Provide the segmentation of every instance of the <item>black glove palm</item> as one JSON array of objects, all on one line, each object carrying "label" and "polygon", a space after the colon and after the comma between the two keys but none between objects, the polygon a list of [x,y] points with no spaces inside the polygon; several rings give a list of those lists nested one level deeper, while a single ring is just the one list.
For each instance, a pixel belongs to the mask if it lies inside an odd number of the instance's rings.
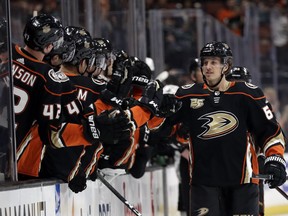
[{"label": "black glove palm", "polygon": [[280,186],[285,183],[286,179],[286,163],[284,159],[278,155],[273,155],[266,158],[264,166],[264,173],[267,174],[273,175],[273,179],[272,180],[268,180],[265,182],[268,182],[269,186],[269,188],[274,188],[278,186]]}]

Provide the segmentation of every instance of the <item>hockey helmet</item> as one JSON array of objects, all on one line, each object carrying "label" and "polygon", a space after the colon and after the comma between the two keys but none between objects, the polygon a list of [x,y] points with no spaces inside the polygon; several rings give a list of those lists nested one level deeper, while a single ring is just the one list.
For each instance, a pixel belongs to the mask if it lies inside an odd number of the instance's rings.
[{"label": "hockey helmet", "polygon": [[196,72],[199,67],[200,69],[200,62],[198,58],[195,58],[191,59],[189,67],[189,72],[192,73]]},{"label": "hockey helmet", "polygon": [[82,27],[68,26],[69,27],[65,27],[65,32],[74,39],[76,49],[73,58],[69,59],[69,61],[65,61],[70,63],[75,66],[79,64],[80,64],[81,60],[86,59],[89,61],[93,56],[93,44],[92,39],[89,32],[83,28]]},{"label": "hockey helmet", "polygon": [[140,86],[145,86],[150,82],[152,74],[152,72],[150,68],[145,62],[141,60],[136,57],[130,57],[131,61],[133,61],[133,65],[130,67],[130,71],[131,69],[133,74],[132,80],[132,84]]},{"label": "hockey helmet", "polygon": [[202,48],[200,52],[201,64],[202,66],[203,58],[206,57],[212,57],[210,56],[220,57],[223,64],[225,64],[229,61],[227,60],[230,59],[232,60],[233,56],[232,52],[230,48],[226,43],[222,42],[217,42],[213,41],[208,43]]},{"label": "hockey helmet", "polygon": [[107,64],[107,60],[111,57],[112,47],[110,41],[104,38],[94,38],[93,40],[94,52],[95,56],[95,60],[96,68],[100,68],[102,70],[106,70]]},{"label": "hockey helmet", "polygon": [[252,79],[250,73],[246,67],[244,67],[236,66],[232,68],[226,76],[226,79],[229,81],[242,81],[250,83]]},{"label": "hockey helmet", "polygon": [[111,53],[112,49],[112,45],[111,45],[110,41],[104,38],[94,38],[93,40],[95,44],[95,49],[98,54],[104,54]]},{"label": "hockey helmet", "polygon": [[5,19],[1,17],[0,18],[0,53],[6,52],[7,50],[7,23],[6,19]]},{"label": "hockey helmet", "polygon": [[48,61],[50,61],[51,58],[56,55],[59,55],[63,62],[68,62],[72,60],[74,56],[76,49],[75,41],[72,35],[68,35],[66,31],[64,31],[64,40],[62,46],[61,46],[57,49],[53,48],[51,52],[45,56],[45,60]]},{"label": "hockey helmet", "polygon": [[57,49],[62,45],[63,41],[64,30],[62,25],[60,21],[54,17],[50,15],[45,14],[41,14],[33,17],[26,23],[23,34],[25,44],[31,48],[35,50],[40,51],[44,49],[46,45],[51,44],[53,44],[54,48]]}]

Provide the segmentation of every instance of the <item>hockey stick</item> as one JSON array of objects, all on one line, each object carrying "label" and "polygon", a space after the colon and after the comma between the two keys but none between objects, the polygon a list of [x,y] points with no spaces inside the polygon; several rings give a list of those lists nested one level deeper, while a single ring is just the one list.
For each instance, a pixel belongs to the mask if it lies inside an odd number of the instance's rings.
[{"label": "hockey stick", "polygon": [[[252,178],[256,179],[265,180],[271,180],[273,179],[273,175],[265,174],[257,174],[256,176],[254,173]],[[282,196],[288,200],[288,196],[282,189],[277,186],[277,187],[274,188],[282,195]],[[286,176],[286,181],[288,178],[288,176]]]},{"label": "hockey stick", "polygon": [[122,196],[111,184],[107,181],[106,180],[102,175],[98,169],[97,171],[97,176],[102,183],[115,195],[133,212],[136,216],[142,216],[142,214]]}]

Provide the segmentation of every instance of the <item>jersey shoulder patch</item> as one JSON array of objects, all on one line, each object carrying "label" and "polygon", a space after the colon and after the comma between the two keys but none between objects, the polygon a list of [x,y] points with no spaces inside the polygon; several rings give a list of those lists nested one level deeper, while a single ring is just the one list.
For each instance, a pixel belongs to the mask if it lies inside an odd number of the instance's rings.
[{"label": "jersey shoulder patch", "polygon": [[176,93],[176,96],[180,97],[191,94],[203,93],[203,83],[199,84],[198,83],[194,83],[192,84],[184,85],[180,87]]},{"label": "jersey shoulder patch", "polygon": [[105,85],[108,83],[106,81],[98,79],[92,78],[91,78],[94,83],[98,85]]}]

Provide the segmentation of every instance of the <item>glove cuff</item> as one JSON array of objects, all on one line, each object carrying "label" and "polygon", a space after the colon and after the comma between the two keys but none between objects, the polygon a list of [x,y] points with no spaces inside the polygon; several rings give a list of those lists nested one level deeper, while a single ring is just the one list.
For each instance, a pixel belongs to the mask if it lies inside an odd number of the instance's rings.
[{"label": "glove cuff", "polygon": [[286,167],[286,161],[281,156],[277,155],[274,155],[270,156],[265,159],[265,163],[263,164],[266,164],[272,162],[280,163],[281,164],[285,167]]},{"label": "glove cuff", "polygon": [[100,98],[102,101],[114,107],[116,106],[117,107],[121,107],[123,101],[116,96],[117,95],[107,89],[105,89],[101,91]]},{"label": "glove cuff", "polygon": [[145,97],[141,97],[137,102],[137,105],[142,106],[146,108],[150,111],[153,116],[157,114],[155,113],[158,113],[159,109],[159,107],[157,103],[155,103],[155,101],[148,99],[150,98]]}]

